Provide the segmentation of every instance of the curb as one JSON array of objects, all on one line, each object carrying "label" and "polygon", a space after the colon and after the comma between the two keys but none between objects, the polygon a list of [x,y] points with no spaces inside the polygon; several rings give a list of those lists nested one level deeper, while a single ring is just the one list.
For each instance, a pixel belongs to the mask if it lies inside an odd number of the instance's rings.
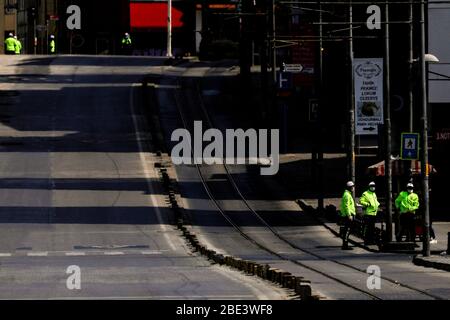
[{"label": "curb", "polygon": [[[167,197],[166,201],[170,206],[174,213],[177,227],[182,233],[182,235],[191,246],[194,252],[197,252],[206,257],[210,260],[220,265],[225,265],[243,272],[248,275],[253,275],[263,279],[277,284],[284,288],[293,290],[299,296],[301,300],[318,300],[318,297],[312,295],[311,282],[299,276],[294,276],[290,273],[279,269],[272,268],[267,264],[262,264],[252,261],[242,259],[228,255],[223,255],[209,249],[199,241],[195,233],[188,230],[184,224],[182,209],[178,202],[177,197],[180,193],[177,187],[177,183],[170,179],[167,169],[173,165],[170,163],[163,163],[161,155],[163,151],[157,151],[156,154],[162,161],[155,163],[155,169],[157,169],[160,175],[160,179],[164,188]],[[156,141],[155,146],[157,150],[163,150],[164,140],[160,128],[159,117],[154,114],[151,117],[152,124],[151,125],[154,131],[159,128],[158,132],[151,132]]]},{"label": "curb", "polygon": [[421,255],[416,255],[413,259],[413,263],[416,265],[424,267],[433,268],[445,271],[450,271],[450,263],[446,263],[434,261],[431,261]]}]

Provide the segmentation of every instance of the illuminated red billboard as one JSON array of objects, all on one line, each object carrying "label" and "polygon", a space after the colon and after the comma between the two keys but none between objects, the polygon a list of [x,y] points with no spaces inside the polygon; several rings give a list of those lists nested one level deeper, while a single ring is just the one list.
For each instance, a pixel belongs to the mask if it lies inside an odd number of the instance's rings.
[{"label": "illuminated red billboard", "polygon": [[[167,23],[168,9],[167,2],[158,2],[148,3],[130,2],[130,21],[132,29],[158,29],[167,28]],[[182,18],[183,14],[181,11],[174,7],[172,7],[172,27],[175,28],[183,26]]]}]

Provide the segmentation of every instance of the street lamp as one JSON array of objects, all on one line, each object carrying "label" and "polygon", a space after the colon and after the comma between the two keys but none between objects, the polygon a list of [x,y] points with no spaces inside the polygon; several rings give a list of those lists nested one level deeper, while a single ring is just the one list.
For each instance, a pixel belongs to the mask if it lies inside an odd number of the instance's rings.
[{"label": "street lamp", "polygon": [[435,55],[431,54],[427,53],[429,54],[425,54],[424,58],[425,62],[434,63],[438,63],[439,61],[439,60]]}]

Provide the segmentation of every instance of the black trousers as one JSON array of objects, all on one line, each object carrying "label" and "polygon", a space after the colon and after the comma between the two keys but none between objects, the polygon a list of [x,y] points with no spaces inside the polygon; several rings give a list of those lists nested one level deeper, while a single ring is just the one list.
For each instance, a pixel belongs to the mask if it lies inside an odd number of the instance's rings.
[{"label": "black trousers", "polygon": [[15,55],[16,54],[15,51],[5,51],[5,54],[8,55]]},{"label": "black trousers", "polygon": [[415,221],[414,217],[415,217],[414,213],[410,212],[405,212],[407,213],[401,213],[400,216],[400,228],[399,233],[397,237],[397,241],[401,241],[403,236],[406,235],[406,241],[409,242],[415,242],[416,233],[415,232]]},{"label": "black trousers", "polygon": [[375,230],[376,216],[368,215],[364,215],[364,243],[367,244],[374,244],[375,242]]},{"label": "black trousers", "polygon": [[353,220],[352,220],[348,217],[341,217],[340,220],[340,235],[343,241],[342,247],[344,248],[348,247],[348,242],[349,236],[352,231],[353,225]]}]

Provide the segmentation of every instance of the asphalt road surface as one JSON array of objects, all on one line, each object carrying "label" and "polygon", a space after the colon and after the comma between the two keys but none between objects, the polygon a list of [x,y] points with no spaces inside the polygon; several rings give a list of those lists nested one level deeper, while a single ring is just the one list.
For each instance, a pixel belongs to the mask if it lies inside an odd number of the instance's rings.
[{"label": "asphalt road surface", "polygon": [[[161,73],[163,59],[142,57],[61,56],[52,58],[35,56],[5,57],[0,61],[0,299],[31,299],[76,298],[89,299],[112,298],[187,299],[288,299],[289,293],[254,277],[249,277],[225,267],[217,266],[191,252],[177,230],[170,224],[171,212],[165,203],[153,164],[154,160],[137,87],[144,75]],[[67,268],[74,265],[80,268],[80,289],[69,290]]]}]

